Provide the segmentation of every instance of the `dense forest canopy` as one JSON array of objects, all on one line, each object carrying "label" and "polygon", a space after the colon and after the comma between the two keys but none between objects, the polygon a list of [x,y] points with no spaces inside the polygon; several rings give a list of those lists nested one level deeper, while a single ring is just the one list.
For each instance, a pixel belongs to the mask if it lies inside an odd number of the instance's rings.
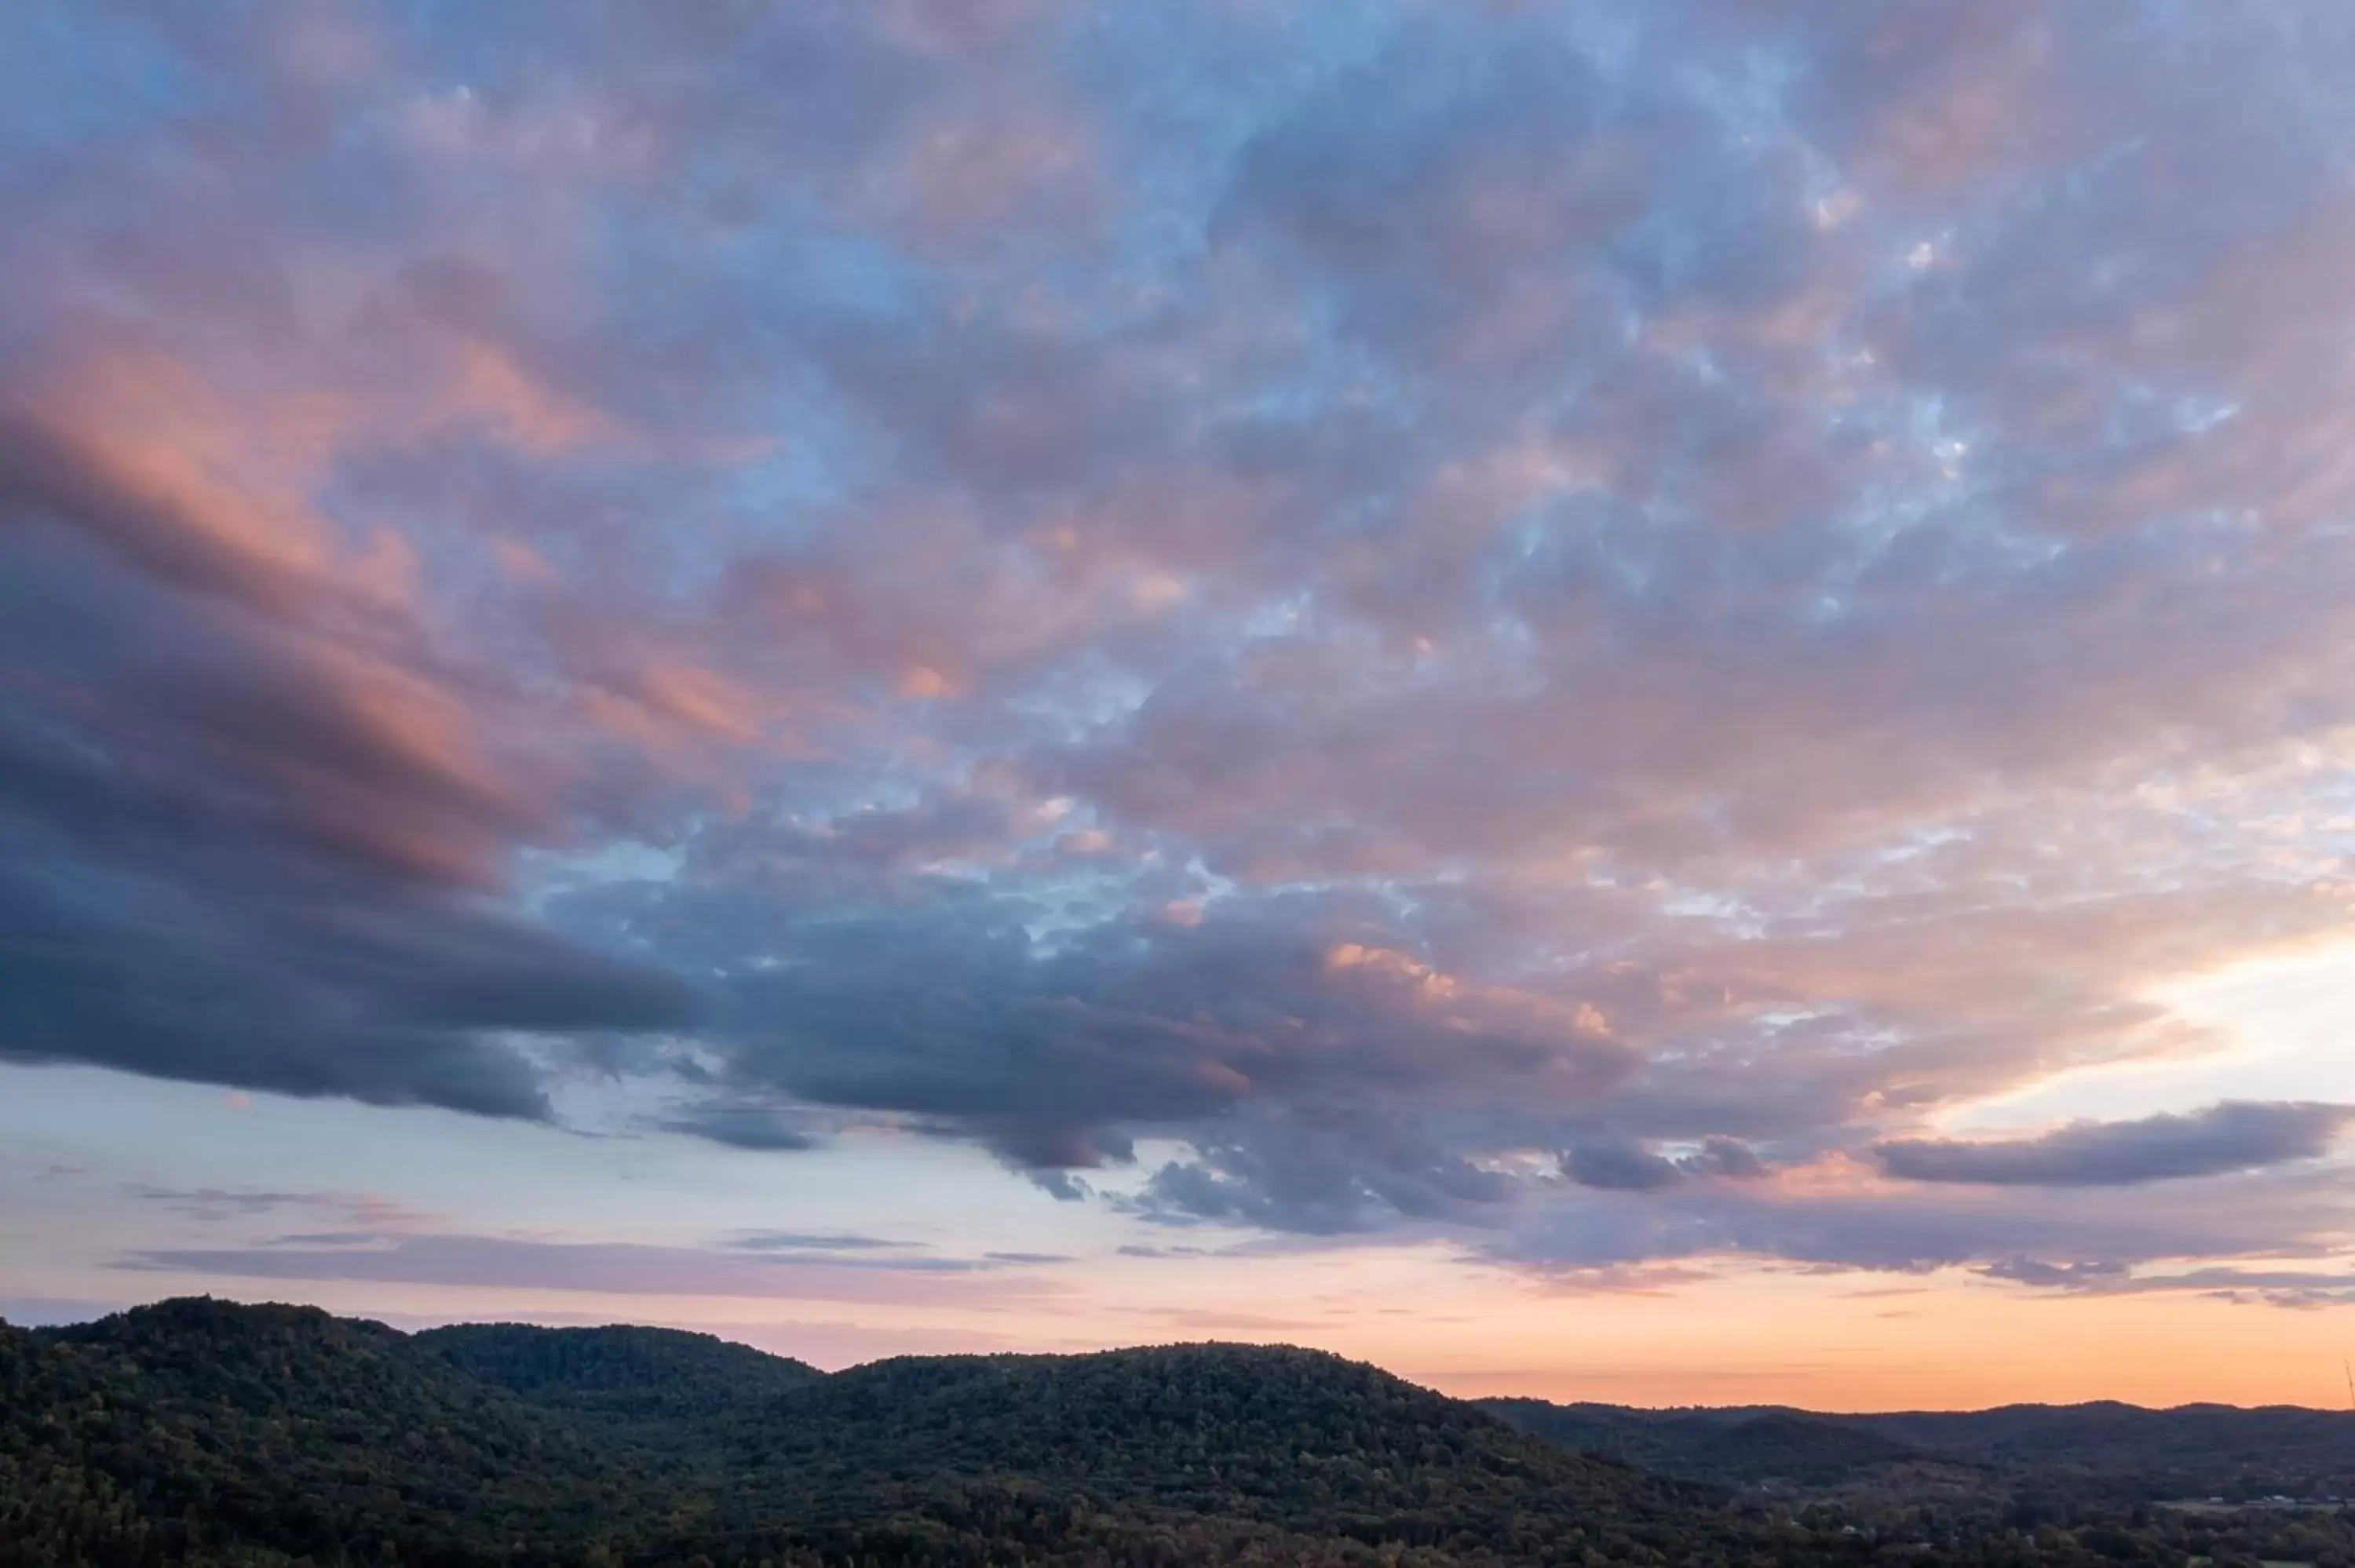
[{"label": "dense forest canopy", "polygon": [[2001,1473],[2024,1467],[2097,1475],[2150,1499],[2215,1496],[2232,1501],[2279,1494],[2303,1499],[2355,1495],[2355,1413],[2283,1407],[2251,1409],[2200,1404],[2158,1412],[2110,1402],[2065,1406],[2029,1404],[1965,1412],[1823,1414],[1774,1407],[1660,1410],[1510,1398],[1478,1401],[1482,1408],[1525,1430],[1579,1449],[1615,1456],[1672,1475],[1735,1484],[1779,1481],[1816,1485],[1852,1479],[1895,1465],[1944,1464]]},{"label": "dense forest canopy", "polygon": [[706,1415],[762,1404],[825,1376],[808,1364],[708,1335],[673,1330],[618,1325],[559,1330],[516,1323],[454,1324],[418,1334],[413,1340],[464,1371],[530,1402],[608,1422],[659,1421]]}]

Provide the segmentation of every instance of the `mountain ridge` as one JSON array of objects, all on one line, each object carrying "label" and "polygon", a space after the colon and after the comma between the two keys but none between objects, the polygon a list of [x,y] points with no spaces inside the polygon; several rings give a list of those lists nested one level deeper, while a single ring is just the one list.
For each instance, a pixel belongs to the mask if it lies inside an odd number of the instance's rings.
[{"label": "mountain ridge", "polygon": [[1193,1345],[1220,1345],[1333,1355],[1471,1405],[1537,1403],[1561,1410],[1611,1412],[1644,1416],[1787,1414],[1837,1421],[1890,1421],[1917,1417],[1979,1417],[2018,1413],[2114,1411],[2163,1415],[2206,1412],[2308,1414],[2355,1421],[2355,1408],[2282,1403],[2246,1404],[2200,1399],[2173,1404],[2146,1404],[2109,1397],[2081,1401],[2013,1401],[1993,1405],[1946,1408],[1902,1405],[1849,1410],[1780,1404],[1633,1404],[1589,1400],[1550,1400],[1537,1394],[1451,1395],[1416,1375],[1316,1347],[1273,1340],[1172,1340],[1068,1351],[907,1352],[828,1369],[713,1330],[623,1322],[546,1324],[514,1319],[464,1319],[404,1330],[375,1319],[343,1317],[309,1305],[198,1294],[139,1304],[91,1319],[60,1323],[15,1324],[0,1314],[0,1327],[38,1336],[69,1336],[123,1316],[193,1303],[316,1314],[345,1322],[371,1324],[386,1331],[429,1343],[460,1331],[518,1330],[552,1337],[593,1336],[619,1331],[708,1342],[742,1351],[747,1357],[787,1364],[815,1377],[830,1377],[891,1361],[973,1360],[977,1361],[1066,1358]]},{"label": "mountain ridge", "polygon": [[1199,1562],[1438,1568],[1462,1563],[1644,1568],[1873,1563],[1892,1553],[1962,1568],[2268,1561],[2355,1568],[2355,1514],[2296,1510],[2200,1520],[2149,1502],[2189,1455],[2239,1467],[2268,1491],[2355,1469],[2355,1424],[2335,1413],[2104,1405],[1844,1417],[1765,1407],[1671,1411],[1459,1400],[1330,1351],[1208,1340],[1082,1353],[891,1357],[832,1372],[711,1336],[639,1327],[458,1326],[413,1333],[310,1308],[184,1298],[38,1331],[0,1325],[0,1568],[269,1568],[391,1562],[483,1567],[791,1568],[1169,1568]]},{"label": "mountain ridge", "polygon": [[[1592,1403],[1557,1404],[1525,1397],[1475,1401],[1502,1420],[1570,1446],[1622,1457],[1668,1474],[1738,1486],[1780,1481],[1828,1485],[1909,1463],[1998,1469],[2057,1466],[2134,1479],[2143,1496],[2241,1494],[2262,1483],[2267,1493],[2288,1485],[2303,1495],[2355,1494],[2355,1413],[2288,1405],[2243,1407],[2204,1402],[2150,1408],[2111,1400],[2066,1404],[2022,1403],[1969,1411],[1814,1412],[1782,1406],[1680,1407],[1655,1410]],[[1769,1447],[1740,1439],[1759,1435],[1765,1423],[1778,1440]]]},{"label": "mountain ridge", "polygon": [[[411,1334],[309,1308],[171,1300],[63,1329],[0,1330],[0,1563],[343,1563],[357,1543],[390,1560],[442,1563],[976,1563],[1228,1559],[1449,1563],[1475,1551],[1494,1561],[1534,1562],[1587,1552],[1636,1564],[1687,1536],[1713,1500],[1705,1490],[1547,1445],[1459,1402],[1328,1352],[1231,1345],[1156,1347],[1075,1356],[897,1357],[832,1375],[704,1337],[628,1328]],[[665,1368],[684,1357],[699,1368],[756,1369],[778,1384],[735,1398],[674,1397]]]}]

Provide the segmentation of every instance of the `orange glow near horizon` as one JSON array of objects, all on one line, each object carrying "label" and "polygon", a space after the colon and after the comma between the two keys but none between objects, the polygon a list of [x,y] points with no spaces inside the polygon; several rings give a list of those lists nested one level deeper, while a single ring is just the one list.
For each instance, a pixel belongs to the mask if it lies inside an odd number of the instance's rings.
[{"label": "orange glow near horizon", "polygon": [[562,1324],[629,1321],[701,1330],[835,1369],[883,1356],[975,1351],[1080,1352],[1130,1345],[1210,1340],[1291,1343],[1334,1351],[1460,1397],[1520,1396],[1646,1406],[1773,1404],[1832,1411],[1963,1408],[2112,1400],[2155,1407],[2197,1403],[2340,1406],[2346,1325],[2339,1311],[2293,1311],[2191,1294],[2083,1298],[2041,1296],[1950,1271],[1930,1276],[1733,1274],[1662,1290],[1550,1294],[1512,1276],[1460,1269],[1436,1255],[1372,1250],[1328,1256],[1143,1265],[1065,1296],[985,1308],[863,1307],[849,1314],[837,1303],[339,1284],[227,1283],[211,1288],[243,1300],[302,1299],[346,1315],[382,1316],[403,1325],[515,1318]]}]

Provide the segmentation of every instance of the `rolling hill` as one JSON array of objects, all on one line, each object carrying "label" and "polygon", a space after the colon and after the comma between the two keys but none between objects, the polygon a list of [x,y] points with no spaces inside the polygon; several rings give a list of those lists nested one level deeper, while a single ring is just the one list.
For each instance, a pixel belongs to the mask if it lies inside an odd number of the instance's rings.
[{"label": "rolling hill", "polygon": [[763,1406],[826,1375],[808,1364],[706,1334],[637,1326],[557,1329],[514,1323],[455,1324],[418,1333],[411,1341],[479,1380],[502,1387],[524,1402],[605,1423],[630,1425],[682,1421]]},{"label": "rolling hill", "polygon": [[0,1564],[434,1563],[438,1564],[1163,1563],[1213,1561],[1440,1563],[1689,1559],[1721,1525],[1691,1489],[1541,1442],[1459,1403],[1330,1354],[1248,1346],[1184,1346],[1073,1357],[914,1358],[833,1374],[701,1337],[644,1330],[549,1330],[503,1325],[410,1336],[314,1309],[167,1301],[68,1330],[0,1331]]},{"label": "rolling hill", "polygon": [[880,1361],[837,1374],[776,1404],[759,1423],[738,1425],[755,1474],[792,1478],[803,1517],[881,1518],[914,1477],[970,1489],[1009,1487],[1049,1503],[1203,1519],[1378,1545],[1450,1546],[1517,1538],[1585,1544],[1591,1528],[1643,1536],[1708,1506],[1710,1497],[1625,1466],[1576,1455],[1515,1431],[1474,1408],[1337,1355],[1285,1348],[1210,1344],[1118,1351],[1092,1355],[916,1358]]},{"label": "rolling hill", "polygon": [[1837,1418],[1783,1409],[1654,1411],[1591,1404],[1556,1404],[1535,1399],[1492,1399],[1480,1402],[1481,1407],[1519,1429],[1577,1450],[1614,1457],[1668,1475],[1728,1485],[1775,1483],[1809,1488],[1834,1485],[1891,1467],[1932,1457],[1926,1447]]},{"label": "rolling hill", "polygon": [[2091,1407],[1848,1417],[1775,1410],[1651,1412],[1510,1400],[1482,1409],[1324,1351],[1231,1344],[1173,1345],[1083,1355],[900,1358],[831,1373],[709,1337],[658,1330],[467,1326],[412,1335],[309,1309],[184,1298],[57,1330],[0,1328],[0,1568],[256,1568],[400,1563],[456,1568],[762,1568],[1278,1563],[1430,1568],[1468,1563],[1700,1568],[1879,1564],[1893,1557],[1958,1568],[2096,1568],[2105,1563],[2355,1563],[2355,1520],[2317,1510],[2216,1517],[2118,1502],[2154,1474],[2206,1460],[2275,1478],[2300,1466],[2336,1474],[2355,1423],[2319,1412]]},{"label": "rolling hill", "polygon": [[70,1329],[32,1332],[0,1327],[0,1561],[174,1562],[238,1542],[325,1562],[357,1542],[430,1543],[451,1562],[496,1561],[517,1540],[578,1539],[612,1510],[651,1505],[646,1481],[584,1432],[454,1368],[379,1324],[336,1319],[315,1309],[176,1299]]},{"label": "rolling hill", "polygon": [[1969,1412],[1827,1414],[1764,1407],[1654,1411],[1587,1404],[1555,1404],[1535,1399],[1489,1399],[1481,1406],[1513,1425],[1578,1450],[1618,1457],[1667,1474],[1733,1486],[1779,1484],[1820,1488],[1852,1483],[1906,1466],[1965,1467],[2000,1478],[2051,1480],[2071,1475],[2148,1499],[2214,1495],[2241,1498],[2285,1492],[2297,1497],[2355,1496],[2355,1413],[2283,1407],[2242,1408],[2204,1404],[2157,1410],[2108,1402],[2067,1405],[2015,1405]]}]

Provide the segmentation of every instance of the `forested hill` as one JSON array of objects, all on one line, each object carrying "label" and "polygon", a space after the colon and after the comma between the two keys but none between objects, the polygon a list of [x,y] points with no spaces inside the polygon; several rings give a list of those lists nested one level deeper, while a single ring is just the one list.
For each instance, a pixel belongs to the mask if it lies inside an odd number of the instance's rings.
[{"label": "forested hill", "polygon": [[2355,1412],[2279,1406],[2247,1408],[2204,1404],[2157,1410],[2107,1402],[2072,1405],[2022,1404],[1973,1412],[1919,1412],[1829,1418],[1934,1452],[1983,1463],[2052,1465],[2174,1475],[2205,1491],[2225,1490],[2244,1473],[2252,1485],[2310,1491],[2355,1492]]},{"label": "forested hill", "polygon": [[1284,1348],[1209,1344],[1121,1351],[1089,1355],[919,1358],[882,1361],[839,1373],[773,1409],[753,1445],[766,1467],[804,1478],[814,1491],[839,1497],[873,1489],[877,1477],[937,1470],[965,1476],[1024,1476],[1077,1488],[1110,1506],[1244,1520],[1328,1536],[1433,1544],[1468,1531],[1498,1540],[1523,1530],[1560,1542],[1593,1526],[1657,1525],[1714,1499],[1634,1468],[1574,1455],[1507,1427],[1473,1407],[1329,1353]]},{"label": "forested hill", "polygon": [[475,1377],[506,1389],[527,1403],[570,1412],[596,1421],[627,1424],[681,1420],[757,1408],[826,1375],[805,1363],[705,1334],[634,1325],[559,1330],[514,1323],[459,1324],[418,1333],[413,1341]]},{"label": "forested hill", "polygon": [[237,1548],[270,1548],[254,1562],[368,1560],[356,1545],[432,1546],[447,1563],[496,1562],[514,1540],[581,1539],[615,1510],[651,1507],[657,1499],[629,1466],[586,1433],[453,1367],[389,1329],[305,1309],[178,1299],[70,1329],[33,1332],[0,1327],[0,1561],[36,1564],[246,1562]]},{"label": "forested hill", "polygon": [[1650,1410],[1590,1404],[1555,1404],[1534,1399],[1491,1399],[1478,1403],[1506,1422],[1578,1450],[1615,1457],[1664,1473],[1732,1485],[1776,1482],[1817,1488],[1859,1480],[1900,1466],[1965,1467],[1991,1474],[2076,1475],[2148,1498],[2355,1495],[2355,1413],[2286,1407],[2242,1408],[2201,1404],[2158,1411],[2107,1402],[2071,1405],[2015,1405],[1979,1411],[1849,1414],[1810,1413],[1774,1407]]},{"label": "forested hill", "polygon": [[1329,1354],[1241,1346],[1174,1347],[1074,1357],[924,1358],[879,1362],[833,1376],[718,1341],[647,1330],[545,1330],[510,1326],[412,1336],[308,1309],[182,1299],[63,1330],[0,1330],[0,1563],[1056,1563],[1542,1562],[1727,1563],[1739,1531],[1687,1487],[1535,1440],[1462,1404]]},{"label": "forested hill", "polygon": [[[2355,1568],[2355,1524],[2334,1512],[2216,1518],[2046,1493],[2024,1499],[1942,1479],[1934,1492],[1854,1485],[1856,1470],[1997,1476],[2008,1459],[1927,1464],[1925,1453],[2016,1454],[2059,1428],[2033,1413],[1836,1420],[1785,1412],[1650,1413],[1519,1404],[1505,1412],[1526,1425],[1548,1409],[1642,1432],[1669,1461],[1708,1436],[1710,1469],[1814,1464],[1838,1484],[1811,1499],[1678,1481],[1516,1428],[1484,1410],[1327,1353],[1273,1347],[1182,1345],[1072,1356],[901,1358],[832,1373],[699,1335],[644,1329],[550,1330],[496,1324],[411,1335],[311,1309],[194,1300],[165,1302],[68,1330],[0,1329],[0,1568],[340,1565],[943,1568],[1294,1563],[1414,1568],[1477,1563],[1645,1568],[1876,1568],[1897,1557],[1932,1568],[2183,1568],[2193,1556],[2237,1568],[2262,1559]],[[2100,1443],[2081,1422],[2074,1454],[2147,1453],[2145,1413],[2111,1413]],[[2185,1443],[2245,1415],[2286,1431],[2315,1413],[2155,1413]]]},{"label": "forested hill", "polygon": [[1816,1414],[1774,1408],[1657,1411],[1593,1404],[1557,1404],[1527,1397],[1478,1401],[1481,1407],[1516,1427],[1580,1451],[1616,1457],[1662,1473],[1731,1485],[1774,1483],[1814,1487],[1838,1484],[1890,1466],[1929,1458],[1927,1450],[1901,1439]]}]

